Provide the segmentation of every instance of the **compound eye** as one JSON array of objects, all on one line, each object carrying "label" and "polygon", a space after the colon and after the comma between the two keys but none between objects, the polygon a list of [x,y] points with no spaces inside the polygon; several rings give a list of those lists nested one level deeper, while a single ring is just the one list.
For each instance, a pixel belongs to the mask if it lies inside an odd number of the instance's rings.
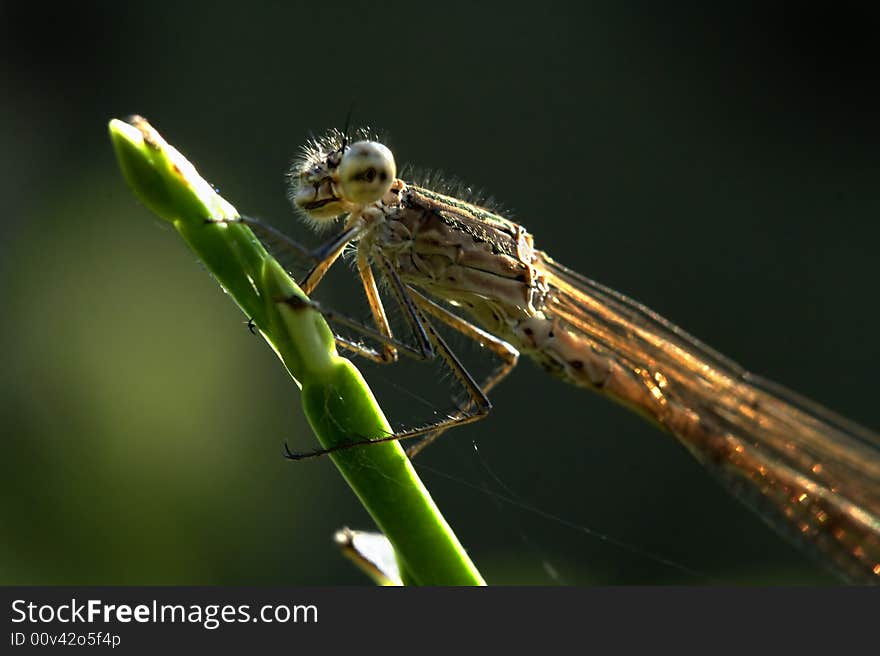
[{"label": "compound eye", "polygon": [[340,186],[345,199],[356,204],[369,204],[382,198],[389,190],[396,176],[396,165],[391,150],[379,142],[361,141],[351,145],[344,154],[337,170]]}]

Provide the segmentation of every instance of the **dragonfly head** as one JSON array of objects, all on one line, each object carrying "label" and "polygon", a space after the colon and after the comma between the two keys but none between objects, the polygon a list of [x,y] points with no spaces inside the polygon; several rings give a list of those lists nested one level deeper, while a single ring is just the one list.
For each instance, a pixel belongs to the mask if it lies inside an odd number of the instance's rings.
[{"label": "dragonfly head", "polygon": [[365,140],[348,144],[341,133],[333,132],[330,136],[309,145],[300,161],[295,164],[290,173],[291,182],[290,197],[295,206],[302,211],[308,220],[318,226],[332,223],[337,217],[354,212],[380,200],[388,192],[396,177],[396,164],[391,150],[379,142]]}]

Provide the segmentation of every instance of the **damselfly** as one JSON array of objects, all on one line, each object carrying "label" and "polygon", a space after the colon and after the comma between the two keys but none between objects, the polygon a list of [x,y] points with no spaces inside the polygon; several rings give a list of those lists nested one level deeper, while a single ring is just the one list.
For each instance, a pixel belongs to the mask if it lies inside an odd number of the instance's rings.
[{"label": "damselfly", "polygon": [[[479,205],[398,179],[393,153],[364,130],[354,144],[340,131],[310,142],[291,174],[292,201],[316,228],[342,219],[343,228],[323,246],[311,252],[260,221],[244,218],[263,240],[282,241],[314,263],[300,284],[309,295],[346,248],[356,244],[356,263],[375,325],[369,326],[315,304],[329,320],[355,330],[375,345],[337,335],[338,345],[380,363],[394,362],[400,354],[422,359],[441,358],[462,385],[469,399],[454,414],[430,426],[366,440],[355,440],[338,448],[422,436],[411,456],[449,427],[481,419],[492,408],[486,394],[513,369],[521,352],[552,374],[580,387],[595,390],[642,415],[675,436],[722,483],[784,535],[808,550],[848,581],[880,583],[880,437],[779,386],[751,374],[642,305],[567,268],[533,246],[533,237],[521,226]],[[475,381],[439,334],[435,321],[471,338],[498,356],[500,364],[484,381]],[[408,324],[411,338],[393,334],[373,269],[379,271]],[[289,456],[298,459],[328,452],[324,450]]]}]

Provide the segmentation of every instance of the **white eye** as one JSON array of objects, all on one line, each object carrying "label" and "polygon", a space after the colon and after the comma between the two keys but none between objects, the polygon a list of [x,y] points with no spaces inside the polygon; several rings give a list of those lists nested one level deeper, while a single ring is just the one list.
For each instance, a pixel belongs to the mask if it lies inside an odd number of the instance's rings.
[{"label": "white eye", "polygon": [[351,145],[344,154],[337,170],[342,193],[346,200],[359,204],[367,204],[377,201],[388,192],[396,176],[396,167],[393,155],[387,147],[377,142],[361,141]]}]

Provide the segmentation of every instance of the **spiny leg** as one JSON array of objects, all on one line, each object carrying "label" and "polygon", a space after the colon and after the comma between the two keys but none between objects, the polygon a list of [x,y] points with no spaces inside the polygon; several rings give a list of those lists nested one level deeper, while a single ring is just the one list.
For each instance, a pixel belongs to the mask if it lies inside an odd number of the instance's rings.
[{"label": "spiny leg", "polygon": [[[385,347],[381,353],[363,344],[358,344],[339,335],[334,336],[338,345],[377,362],[386,363],[396,360],[397,350],[417,359],[430,359],[438,352],[468,393],[469,400],[464,409],[452,416],[428,426],[370,440],[364,440],[304,454],[294,454],[284,445],[287,457],[297,460],[359,445],[412,438],[431,433],[438,433],[454,426],[478,420],[488,414],[491,404],[483,391],[422,313],[415,306],[402,282],[386,258],[382,256],[380,263],[384,273],[391,283],[391,289],[419,343],[419,350],[394,338],[389,325],[367,257],[358,254],[358,267],[377,330],[372,329],[355,320],[333,311],[324,310],[319,304],[294,297],[283,301],[296,308],[311,307],[320,312],[329,320],[344,324],[382,343]],[[302,287],[307,294],[313,291],[348,243],[364,229],[359,223],[353,225],[314,251],[309,251],[280,231],[251,217],[240,217],[228,222],[242,222],[254,229],[256,234],[268,235],[286,245],[316,264],[303,281]]]},{"label": "spiny leg", "polygon": [[307,248],[281,231],[253,217],[242,215],[231,219],[209,219],[208,222],[221,223],[242,223],[250,227],[257,236],[264,242],[269,241],[282,244],[296,253],[296,255],[315,264],[299,284],[303,291],[308,295],[315,289],[329,269],[342,253],[346,245],[358,236],[363,230],[363,223],[355,223],[334,236],[323,244],[312,250]]},{"label": "spiny leg", "polygon": [[[394,338],[378,290],[368,257],[358,251],[358,268],[375,324],[382,336],[376,335],[360,322],[335,312],[326,310],[316,304],[312,305],[325,316],[377,339],[384,345],[381,353],[363,344],[359,344],[339,335],[334,335],[338,346],[381,364],[397,361],[397,346],[413,358],[422,359],[433,357],[433,352],[426,338],[420,335],[420,347],[418,351]],[[363,223],[356,222],[314,250],[310,251],[281,231],[253,217],[240,216],[234,219],[219,220],[218,222],[239,222],[249,226],[259,238],[283,244],[305,259],[316,263],[299,285],[307,296],[311,294],[350,242],[364,230]]]},{"label": "spiny leg", "polygon": [[[410,301],[409,307],[413,311],[415,320],[418,322],[434,352],[439,355],[468,393],[469,401],[456,413],[429,426],[403,431],[380,437],[363,439],[327,448],[305,453],[292,453],[285,444],[285,456],[292,461],[315,457],[358,446],[408,439],[420,436],[476,421],[486,416],[492,407],[488,398],[480,387],[454,354],[423,312]],[[379,331],[370,331],[375,333],[372,337],[381,337]],[[405,298],[409,297],[404,290]],[[301,299],[299,303],[306,304]],[[404,289],[402,283],[399,288]]]},{"label": "spiny leg", "polygon": [[[318,312],[330,323],[336,323],[347,327],[368,338],[373,339],[382,344],[394,347],[415,360],[425,360],[433,358],[435,354],[434,350],[423,351],[392,336],[385,335],[381,331],[366,325],[359,320],[325,307],[320,302],[296,296],[279,300],[295,310],[310,308]],[[382,353],[364,344],[358,343],[343,336],[334,335],[337,343],[341,348],[354,352],[380,364],[389,364]]]},{"label": "spiny leg", "polygon": [[409,324],[414,335],[418,339],[421,350],[431,350],[431,342],[427,334],[425,324],[426,318],[415,306],[409,293],[388,258],[383,254],[379,254],[378,261],[384,275],[389,282],[392,293],[399,306],[404,310],[404,316]]},{"label": "spiny leg", "polygon": [[290,451],[288,446],[285,442],[285,457],[296,461],[325,455],[359,446],[364,446],[413,438],[437,431],[444,431],[452,427],[474,422],[483,418],[488,414],[492,407],[490,402],[470,376],[440,336],[432,328],[429,332],[432,340],[437,339],[436,347],[438,352],[453,370],[457,377],[466,377],[469,382],[465,386],[472,395],[472,401],[467,406],[474,406],[474,410],[461,410],[456,414],[429,426],[399,432],[377,438],[359,440],[305,453],[295,453]]},{"label": "spiny leg", "polygon": [[362,231],[362,226],[358,224],[347,229],[317,249],[315,254],[320,258],[316,265],[305,277],[300,285],[306,295],[310,295],[342,253],[347,245]]},{"label": "spiny leg", "polygon": [[241,215],[231,218],[222,218],[218,219],[212,218],[206,219],[206,223],[241,223],[249,227],[258,237],[265,238],[267,237],[285,244],[289,248],[295,251],[298,256],[313,262],[318,261],[313,251],[307,248],[272,226],[263,222],[259,219],[245,215]]},{"label": "spiny leg", "polygon": [[[408,285],[408,290],[415,303],[426,312],[454,330],[479,343],[490,350],[501,359],[501,364],[492,371],[483,382],[481,386],[483,393],[487,394],[511,372],[518,362],[519,352],[511,345],[505,341],[485,331],[456,315],[414,289]],[[437,428],[433,433],[428,434],[421,440],[406,449],[406,453],[411,459],[442,435],[449,427]]]},{"label": "spiny leg", "polygon": [[[243,223],[252,229],[256,236],[264,242],[271,240],[274,244],[279,242],[305,259],[316,263],[300,284],[305,294],[309,294],[314,290],[344,250],[345,246],[358,236],[364,227],[359,222],[342,231],[320,246],[310,251],[284,233],[254,217],[241,215],[232,219],[207,220],[208,222],[231,223]],[[334,335],[337,345],[342,348],[355,352],[375,362],[382,363],[389,362],[387,352],[390,347],[385,344],[385,352],[381,353],[364,345],[358,344],[339,335]],[[255,322],[251,318],[247,324],[251,332],[255,334]],[[367,283],[362,270],[361,275],[366,288]],[[367,273],[372,279],[372,270]],[[371,294],[367,291],[368,300]],[[375,287],[375,281],[371,284]]]},{"label": "spiny leg", "polygon": [[[388,364],[397,360],[398,348],[406,355],[415,359],[426,360],[434,357],[435,351],[426,333],[422,319],[399,278],[385,257],[381,256],[379,263],[385,275],[391,282],[391,286],[395,299],[404,311],[404,315],[418,343],[417,348],[394,337],[373,274],[368,255],[359,250],[357,258],[358,268],[365,293],[370,307],[375,328],[367,326],[362,322],[330,309],[326,309],[316,302],[310,301],[313,308],[320,312],[330,322],[343,325],[384,345],[381,353],[368,345],[356,342],[339,334],[334,335],[338,346],[380,364]],[[296,303],[301,303],[301,299],[292,299]]]},{"label": "spiny leg", "polygon": [[[368,256],[362,250],[357,251],[357,264],[358,270],[370,308],[374,322],[381,333],[389,338],[393,338],[393,334],[381,299]],[[396,362],[398,358],[398,350],[392,345],[386,342],[383,344],[382,363]]]}]

